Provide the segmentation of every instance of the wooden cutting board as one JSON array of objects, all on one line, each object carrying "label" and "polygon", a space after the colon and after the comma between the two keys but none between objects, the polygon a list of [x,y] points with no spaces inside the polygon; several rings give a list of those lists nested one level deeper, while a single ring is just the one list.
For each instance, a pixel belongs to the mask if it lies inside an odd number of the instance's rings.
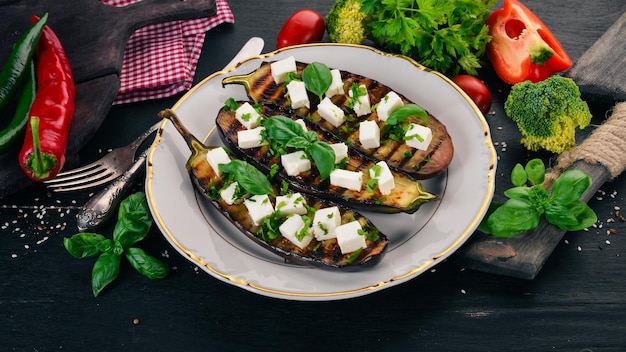
[{"label": "wooden cutting board", "polygon": [[[534,279],[565,234],[564,230],[548,223],[543,219],[535,230],[509,238],[500,238],[476,233],[464,250],[459,260],[461,265],[474,270],[526,279]],[[626,101],[626,72],[624,68],[626,61],[626,12],[586,51],[564,75],[576,81],[579,86],[582,98],[588,101],[610,104]],[[608,169],[600,163],[590,163],[579,159],[569,168],[585,171],[592,179],[592,185],[580,198],[587,203],[600,187],[611,178]]]},{"label": "wooden cutting board", "polygon": [[[119,75],[122,65],[124,49],[128,39],[135,30],[149,24],[185,19],[209,17],[216,13],[215,0],[146,0],[124,7],[113,7],[103,4],[98,0],[0,0],[0,64],[5,64],[13,45],[30,25],[30,16],[34,14],[40,16],[47,12],[49,16],[48,25],[56,32],[64,46],[71,65],[77,89],[75,115],[71,129],[68,150],[68,159],[72,160],[81,148],[95,133],[107,115],[119,88]],[[18,147],[0,155],[0,199],[32,183],[23,173],[17,162]]]}]

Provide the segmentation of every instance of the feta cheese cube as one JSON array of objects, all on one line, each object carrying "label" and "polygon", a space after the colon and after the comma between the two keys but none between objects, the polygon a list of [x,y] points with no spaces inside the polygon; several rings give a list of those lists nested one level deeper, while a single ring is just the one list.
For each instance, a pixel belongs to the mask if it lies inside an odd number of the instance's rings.
[{"label": "feta cheese cube", "polygon": [[344,94],[344,85],[341,76],[340,70],[336,69],[332,69],[331,72],[332,80],[331,84],[325,93],[326,97],[330,98],[336,95],[343,94]]},{"label": "feta cheese cube", "polygon": [[337,241],[342,253],[343,254],[350,253],[355,251],[361,248],[366,248],[366,242],[365,237],[358,232],[363,229],[358,221],[353,221],[346,224],[338,226],[335,230]]},{"label": "feta cheese cube", "polygon": [[377,179],[377,185],[382,195],[389,195],[395,186],[395,181],[393,175],[385,161],[379,161],[375,167],[370,168],[369,173],[371,179]]},{"label": "feta cheese cube", "polygon": [[398,94],[392,91],[391,91],[382,98],[378,104],[376,109],[379,121],[386,121],[391,114],[396,110],[404,105],[404,103]]},{"label": "feta cheese cube", "polygon": [[253,222],[254,226],[259,226],[263,222],[265,218],[273,213],[274,209],[268,195],[254,195],[244,200],[244,203]]},{"label": "feta cheese cube", "polygon": [[334,169],[330,175],[330,183],[333,185],[349,189],[351,190],[360,191],[362,186],[362,172],[351,171],[343,169]]},{"label": "feta cheese cube", "polygon": [[287,154],[281,155],[281,163],[285,170],[289,176],[295,176],[303,172],[307,171],[311,169],[311,162],[303,151],[297,151]]},{"label": "feta cheese cube", "polygon": [[344,111],[333,103],[327,96],[318,105],[318,112],[320,116],[330,123],[335,127],[339,127],[345,120]]},{"label": "feta cheese cube", "polygon": [[223,200],[229,205],[233,204],[235,200],[235,194],[238,184],[237,182],[234,182],[224,189],[220,191],[220,195]]},{"label": "feta cheese cube", "polygon": [[421,150],[427,150],[428,147],[432,139],[432,131],[430,128],[417,124],[411,123],[409,128],[405,134],[405,143],[409,146]]},{"label": "feta cheese cube", "polygon": [[254,107],[247,102],[244,102],[235,112],[235,116],[238,121],[248,129],[252,129],[260,125],[261,120],[261,116],[254,108]]},{"label": "feta cheese cube", "polygon": [[263,132],[265,128],[261,126],[255,128],[247,130],[241,130],[237,132],[238,138],[238,147],[245,149],[253,148],[268,144],[263,137]]},{"label": "feta cheese cube", "polygon": [[[313,238],[309,230],[303,232],[305,224],[300,215],[292,215],[279,226],[279,230],[282,236],[286,238],[301,249],[306,247],[310,243]],[[302,236],[301,239],[297,237]]]},{"label": "feta cheese cube", "polygon": [[376,148],[380,147],[380,130],[378,124],[373,120],[369,120],[359,123],[359,139],[362,147],[367,149]]},{"label": "feta cheese cube", "polygon": [[344,159],[348,157],[348,148],[346,144],[342,142],[341,143],[329,144],[329,145],[333,150],[335,154],[335,164],[339,163]]},{"label": "feta cheese cube", "polygon": [[273,79],[276,84],[280,84],[286,81],[287,74],[291,72],[296,72],[296,66],[295,57],[291,56],[284,59],[274,62],[270,64],[271,72]]},{"label": "feta cheese cube", "polygon": [[295,81],[295,80],[288,83],[286,87],[291,103],[291,108],[296,109],[303,107],[310,108],[310,103],[305,86],[304,82],[300,81]]},{"label": "feta cheese cube", "polygon": [[369,95],[365,85],[360,85],[357,90],[364,90],[366,94],[361,94],[357,93],[355,89],[350,89],[348,93],[349,96],[352,97],[356,94],[358,94],[357,100],[354,105],[353,108],[357,116],[361,116],[369,114],[371,110]]},{"label": "feta cheese cube", "polygon": [[334,206],[333,207],[323,208],[316,211],[314,217],[312,225],[315,237],[318,241],[322,241],[328,239],[336,238],[335,228],[341,225],[341,216],[338,207]]},{"label": "feta cheese cube", "polygon": [[224,149],[225,148],[219,147],[220,148],[215,148],[207,152],[206,158],[212,168],[217,175],[223,174],[219,170],[219,164],[226,164],[230,163],[231,159]]},{"label": "feta cheese cube", "polygon": [[295,122],[300,125],[302,126],[304,132],[307,132],[308,131],[305,121],[302,119],[297,119]]},{"label": "feta cheese cube", "polygon": [[283,216],[295,214],[303,215],[307,213],[306,202],[303,196],[299,193],[290,193],[283,196],[276,196],[276,202],[275,209],[279,211]]}]

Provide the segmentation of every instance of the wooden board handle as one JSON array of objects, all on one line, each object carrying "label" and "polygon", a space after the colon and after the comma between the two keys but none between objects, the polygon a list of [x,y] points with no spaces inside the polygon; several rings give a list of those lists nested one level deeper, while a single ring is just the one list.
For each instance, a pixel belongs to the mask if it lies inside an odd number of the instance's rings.
[{"label": "wooden board handle", "polygon": [[[526,279],[534,279],[550,255],[561,240],[566,231],[548,223],[544,216],[536,229],[510,238],[502,238],[476,233],[474,238],[461,253],[460,264],[468,268],[495,274],[511,276]],[[551,171],[547,176],[557,176],[565,170],[577,169],[587,173],[592,179],[592,184],[580,198],[587,203],[604,183],[620,174],[626,166],[626,103],[621,103],[616,106],[612,115],[606,122],[595,130],[582,144],[563,154],[559,157],[556,170]]]}]

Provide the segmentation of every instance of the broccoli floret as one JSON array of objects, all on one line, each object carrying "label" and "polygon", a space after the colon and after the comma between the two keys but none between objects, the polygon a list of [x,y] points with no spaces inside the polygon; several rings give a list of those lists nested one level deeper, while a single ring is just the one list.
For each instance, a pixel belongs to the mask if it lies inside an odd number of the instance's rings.
[{"label": "broccoli floret", "polygon": [[326,25],[330,40],[337,43],[360,44],[368,37],[366,22],[368,15],[364,12],[360,11],[362,5],[359,0],[337,0],[331,7],[325,19]]},{"label": "broccoli floret", "polygon": [[569,149],[575,145],[575,127],[585,128],[590,122],[592,116],[586,102],[581,99],[580,91],[574,80],[557,75],[553,75],[545,80],[535,83],[528,81],[518,83],[512,86],[510,93],[504,105],[505,112],[517,125],[522,135],[521,142],[529,150],[536,151],[542,148],[551,152],[560,153]]}]

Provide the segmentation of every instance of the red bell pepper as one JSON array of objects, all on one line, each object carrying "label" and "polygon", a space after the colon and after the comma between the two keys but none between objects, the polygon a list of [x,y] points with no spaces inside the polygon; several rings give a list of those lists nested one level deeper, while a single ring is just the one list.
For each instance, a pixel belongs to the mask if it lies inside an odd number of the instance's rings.
[{"label": "red bell pepper", "polygon": [[[27,127],[24,143],[18,157],[19,164],[28,177],[35,181],[43,181],[55,177],[65,162],[65,156],[70,126],[73,118],[75,107],[75,87],[69,61],[59,39],[51,28],[45,25],[35,53],[38,89],[29,114],[29,123]],[[38,21],[37,17],[33,15],[32,21]]]},{"label": "red bell pepper", "polygon": [[494,11],[486,21],[492,40],[487,44],[486,53],[495,71],[502,80],[510,84],[514,84],[527,80],[534,82],[542,81],[555,73],[568,69],[572,65],[572,61],[557,39],[547,27],[532,11],[516,0],[504,0],[504,7]]}]

